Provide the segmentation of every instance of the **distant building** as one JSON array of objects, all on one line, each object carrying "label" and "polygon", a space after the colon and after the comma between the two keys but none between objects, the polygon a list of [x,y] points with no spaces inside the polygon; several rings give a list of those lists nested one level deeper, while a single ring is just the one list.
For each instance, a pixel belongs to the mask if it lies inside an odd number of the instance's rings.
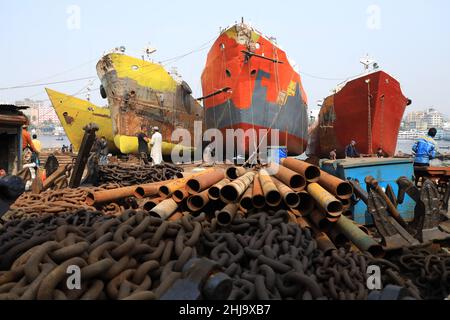
[{"label": "distant building", "polygon": [[52,106],[47,103],[49,102],[43,101],[39,101],[28,99],[24,99],[26,100],[16,101],[15,105],[20,106],[28,106],[29,108],[24,113],[29,119],[31,123],[36,126],[40,126],[46,122],[51,122],[55,124],[59,124],[59,120],[57,115]]},{"label": "distant building", "polygon": [[430,108],[425,111],[414,111],[407,114],[404,121],[404,128],[408,130],[426,130],[432,127],[440,128],[443,126],[445,118],[444,115],[432,108]]},{"label": "distant building", "polygon": [[428,124],[428,128],[435,127],[437,128],[441,128],[444,122],[444,118],[442,114],[437,111],[433,109],[429,109],[427,113],[425,115],[425,120],[427,123]]}]

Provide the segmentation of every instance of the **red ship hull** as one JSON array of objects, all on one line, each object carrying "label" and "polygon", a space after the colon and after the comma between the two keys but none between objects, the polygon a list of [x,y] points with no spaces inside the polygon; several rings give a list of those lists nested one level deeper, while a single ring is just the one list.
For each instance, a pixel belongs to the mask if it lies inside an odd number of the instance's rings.
[{"label": "red ship hull", "polygon": [[[289,154],[300,154],[305,151],[307,144],[307,99],[302,85],[300,76],[291,65],[285,52],[279,48],[276,44],[252,28],[244,24],[238,24],[222,32],[209,51],[205,67],[202,76],[202,86],[204,98],[205,118],[207,128],[220,129],[223,133],[227,129],[241,130],[255,129],[258,135],[257,146],[265,134],[259,134],[259,129],[277,129],[279,133],[279,145],[287,146]],[[235,141],[235,146],[248,156],[250,150],[248,141]],[[275,144],[269,140],[268,145]],[[224,144],[231,144],[229,140]]]},{"label": "red ship hull", "polygon": [[321,157],[328,157],[331,150],[336,149],[339,157],[345,156],[345,147],[353,140],[357,141],[356,149],[360,154],[374,155],[380,147],[388,157],[395,154],[399,128],[406,106],[411,102],[402,93],[399,82],[383,71],[378,71],[347,82],[343,88],[333,95],[326,98],[319,114],[319,121],[311,132],[312,138],[309,154]]}]

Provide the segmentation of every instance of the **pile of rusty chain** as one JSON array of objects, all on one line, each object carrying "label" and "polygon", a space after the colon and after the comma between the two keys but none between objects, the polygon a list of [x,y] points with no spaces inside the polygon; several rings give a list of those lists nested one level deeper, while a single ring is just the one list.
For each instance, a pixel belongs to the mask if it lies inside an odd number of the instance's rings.
[{"label": "pile of rusty chain", "polygon": [[341,249],[326,257],[317,248],[317,243],[313,238],[309,229],[302,229],[296,224],[288,222],[288,213],[283,210],[276,212],[261,212],[252,214],[245,218],[235,219],[233,223],[227,228],[216,227],[214,222],[204,230],[203,244],[207,250],[204,254],[224,267],[226,272],[234,281],[234,287],[229,299],[331,299],[342,300],[367,298],[366,276],[367,260],[363,255]]},{"label": "pile of rusty chain", "polygon": [[[96,213],[81,211],[65,216],[49,216],[47,222],[38,220],[31,226],[29,220],[8,222],[0,236],[8,238],[7,242],[1,243],[0,250],[9,254],[8,262],[12,264],[8,271],[0,273],[0,299],[156,299],[179,278],[184,264],[192,257],[196,257],[202,229],[199,222],[205,219],[204,215],[194,218],[186,216],[179,222],[167,222],[147,215],[142,211],[127,210],[120,218],[115,217],[101,216]],[[69,265],[78,265],[81,269],[82,290],[69,290],[66,285],[67,274],[66,270]],[[27,240],[27,244],[22,244],[23,239],[14,235],[20,234],[19,227],[23,232],[35,235]]]},{"label": "pile of rusty chain", "polygon": [[183,171],[183,168],[167,163],[153,166],[151,165],[144,165],[120,163],[113,163],[99,167],[99,180],[100,184],[115,182],[121,185],[119,186],[127,186],[143,184],[171,179],[175,177]]},{"label": "pile of rusty chain", "polygon": [[97,187],[80,187],[75,189],[67,188],[59,190],[53,190],[49,189],[38,194],[35,194],[30,192],[24,193],[11,205],[10,210],[0,219],[3,221],[7,221],[13,219],[25,219],[42,216],[48,214],[59,214],[79,209],[92,210],[98,210],[93,207],[88,206],[85,202],[88,192],[118,188],[120,185],[111,183]]},{"label": "pile of rusty chain", "polygon": [[[381,264],[382,268],[383,280],[388,280],[398,285],[407,287],[413,297],[421,297],[428,300],[441,300],[446,298],[450,293],[450,255],[446,253],[433,253],[423,248],[412,248],[408,249],[404,249],[402,253],[389,258],[389,261],[384,260]],[[378,261],[374,261],[373,264],[378,264]]]}]

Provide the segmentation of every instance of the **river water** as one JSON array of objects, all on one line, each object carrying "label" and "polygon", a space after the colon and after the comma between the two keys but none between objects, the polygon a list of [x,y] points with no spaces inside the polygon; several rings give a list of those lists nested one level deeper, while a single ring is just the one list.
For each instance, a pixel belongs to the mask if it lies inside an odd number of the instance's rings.
[{"label": "river water", "polygon": [[[63,145],[69,146],[70,142],[67,136],[57,136],[39,135],[38,138],[42,145],[42,148],[52,148],[50,149],[57,148],[62,148]],[[61,139],[62,137],[62,140],[58,140],[56,139]]]}]

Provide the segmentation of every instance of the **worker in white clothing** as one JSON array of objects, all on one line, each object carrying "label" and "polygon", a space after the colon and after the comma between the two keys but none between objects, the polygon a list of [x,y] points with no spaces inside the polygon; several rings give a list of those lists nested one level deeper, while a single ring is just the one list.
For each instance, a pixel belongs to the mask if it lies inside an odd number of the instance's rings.
[{"label": "worker in white clothing", "polygon": [[151,138],[150,145],[151,143],[151,157],[153,161],[153,164],[156,165],[161,164],[162,160],[162,136],[160,132],[158,127],[154,127],[153,130],[154,132]]}]

